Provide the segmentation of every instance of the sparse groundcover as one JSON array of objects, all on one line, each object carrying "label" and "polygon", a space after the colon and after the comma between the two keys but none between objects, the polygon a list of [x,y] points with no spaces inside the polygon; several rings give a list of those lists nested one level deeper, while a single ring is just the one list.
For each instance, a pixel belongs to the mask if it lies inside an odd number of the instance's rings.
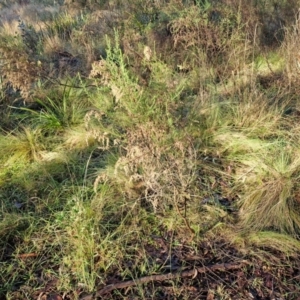
[{"label": "sparse groundcover", "polygon": [[300,1],[218,1],[42,1],[28,0],[15,2],[0,1],[0,291],[1,299],[205,299],[299,299],[300,230],[299,147],[299,65],[298,61],[299,19],[297,13]]}]

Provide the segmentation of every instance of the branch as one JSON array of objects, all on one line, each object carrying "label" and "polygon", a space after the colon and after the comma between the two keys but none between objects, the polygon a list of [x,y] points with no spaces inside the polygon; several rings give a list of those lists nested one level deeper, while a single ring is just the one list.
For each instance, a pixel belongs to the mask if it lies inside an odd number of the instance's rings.
[{"label": "branch", "polygon": [[84,296],[81,300],[91,300],[104,295],[116,289],[120,289],[128,287],[155,281],[173,280],[178,278],[191,277],[195,278],[198,273],[203,273],[217,271],[222,271],[224,272],[230,270],[234,270],[239,269],[249,262],[244,260],[237,264],[230,263],[224,264],[218,264],[209,266],[199,267],[194,267],[194,269],[184,271],[180,272],[181,271],[166,274],[154,275],[147,276],[136,279],[108,285],[102,289],[98,290],[96,294]]}]

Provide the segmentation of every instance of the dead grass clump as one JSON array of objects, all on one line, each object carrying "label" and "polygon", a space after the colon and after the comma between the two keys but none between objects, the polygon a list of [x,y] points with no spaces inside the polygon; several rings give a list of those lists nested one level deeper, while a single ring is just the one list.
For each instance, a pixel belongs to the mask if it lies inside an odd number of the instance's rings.
[{"label": "dead grass clump", "polygon": [[224,8],[221,12],[208,9],[203,9],[193,6],[184,10],[179,17],[171,21],[169,25],[169,29],[171,33],[175,50],[178,58],[181,63],[186,60],[193,61],[192,65],[201,66],[206,63],[214,67],[217,77],[227,76],[244,65],[245,59],[248,55],[247,52],[249,49],[246,42],[246,37],[241,34],[243,25],[240,19],[240,12],[233,12],[232,10]]},{"label": "dead grass clump", "polygon": [[293,203],[291,192],[292,185],[289,181],[285,181],[280,178],[275,178],[272,180],[268,179],[268,183],[258,185],[254,190],[254,187],[246,189],[245,193],[247,193],[243,199],[243,204],[240,211],[240,215],[242,220],[241,224],[245,230],[246,228],[257,231],[266,229],[277,230],[281,232],[288,232],[295,235],[299,230],[299,220],[295,219],[298,223],[295,228],[294,221],[294,217],[291,211]]},{"label": "dead grass clump", "polygon": [[249,167],[243,170],[249,172],[244,182],[244,186],[245,190],[243,194],[240,214],[242,227],[257,230],[271,229],[276,230],[282,233],[288,233],[298,237],[300,230],[300,220],[299,218],[300,204],[298,200],[299,190],[297,183],[297,174],[299,171],[299,152],[289,150],[287,145],[283,154],[278,148],[275,152],[270,152],[268,158],[263,158],[262,153],[257,157],[253,157],[251,161],[243,161]]},{"label": "dead grass clump", "polygon": [[300,56],[299,52],[300,42],[300,16],[298,16],[294,25],[290,28],[286,29],[286,38],[281,48],[281,54],[285,60],[285,66],[284,73],[287,79],[288,83],[294,90],[298,90],[297,86],[299,86],[300,64]]},{"label": "dead grass clump", "polygon": [[[238,0],[221,0],[222,5],[226,6],[235,11],[239,11],[242,20],[245,26],[244,30],[251,42],[257,43],[259,47],[264,49],[266,48],[271,49],[280,46],[285,38],[284,27],[290,27],[294,22],[299,6],[299,1],[297,0],[279,2],[275,0],[265,1],[249,1],[246,3],[242,3]],[[219,2],[217,6],[221,6]]]},{"label": "dead grass clump", "polygon": [[214,139],[223,155],[235,165],[234,170],[235,188],[238,192],[240,209],[239,215],[241,228],[246,231],[251,230],[259,231],[264,230],[272,230],[297,236],[300,231],[299,204],[298,200],[299,189],[297,181],[300,164],[298,146],[298,135],[287,135],[283,129],[292,131],[293,126],[282,116],[287,103],[270,103],[265,95],[260,92],[252,90],[253,101],[244,91],[245,100],[240,98],[236,103],[231,101],[228,107],[224,104],[219,104],[223,113],[219,114],[219,127],[214,134]]},{"label": "dead grass clump", "polygon": [[99,33],[100,32],[104,35],[113,32],[113,28],[117,26],[121,18],[121,13],[117,11],[102,10],[98,10],[98,11],[93,12],[88,16],[88,20],[84,26],[83,27],[83,31],[87,33],[91,36],[96,37]]},{"label": "dead grass clump", "polygon": [[21,95],[24,99],[29,99],[32,93],[33,85],[37,78],[41,73],[41,69],[38,61],[31,56],[27,51],[21,39],[10,36],[5,37],[2,35],[0,46],[0,52],[3,58],[4,64],[1,65],[1,71],[4,76],[3,78],[5,83],[11,84],[14,89],[20,89]]},{"label": "dead grass clump", "polygon": [[242,229],[246,231],[249,230],[259,231],[264,230],[272,230],[297,236],[300,230],[300,222],[299,215],[300,205],[298,200],[299,188],[297,183],[300,164],[299,161],[299,152],[288,142],[281,141],[277,139],[269,141],[265,141],[262,139],[254,139],[238,133],[231,133],[226,138],[223,134],[222,142],[227,145],[227,154],[237,164],[235,170],[236,189],[239,189],[240,202],[240,224]]},{"label": "dead grass clump", "polygon": [[185,202],[190,198],[191,189],[194,188],[193,182],[195,179],[195,166],[196,155],[192,145],[185,141],[177,140],[171,147],[171,142],[165,140],[166,131],[163,129],[158,130],[155,124],[148,123],[143,125],[139,125],[135,130],[127,133],[127,140],[126,153],[119,158],[116,162],[113,169],[102,170],[95,182],[95,189],[102,182],[109,182],[121,191],[126,194],[129,199],[140,200],[142,204],[150,203],[154,212],[160,212],[168,210],[170,206],[175,209],[183,206]]}]

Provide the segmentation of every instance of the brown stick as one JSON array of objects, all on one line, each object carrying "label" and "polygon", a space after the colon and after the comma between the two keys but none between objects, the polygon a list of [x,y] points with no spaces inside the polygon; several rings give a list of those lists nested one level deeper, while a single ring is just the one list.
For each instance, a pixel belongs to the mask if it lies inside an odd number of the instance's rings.
[{"label": "brown stick", "polygon": [[154,281],[159,281],[170,280],[175,279],[180,277],[184,278],[185,277],[197,276],[198,273],[204,273],[208,271],[224,271],[240,269],[243,265],[248,264],[248,262],[244,260],[237,264],[233,264],[229,263],[225,264],[218,264],[209,266],[199,267],[194,267],[194,269],[184,271],[180,272],[180,271],[172,273],[156,275],[152,275],[143,277],[136,279],[108,285],[102,289],[97,291],[95,295],[88,295],[80,299],[82,300],[91,300],[104,295],[116,289],[120,289],[124,288]]}]

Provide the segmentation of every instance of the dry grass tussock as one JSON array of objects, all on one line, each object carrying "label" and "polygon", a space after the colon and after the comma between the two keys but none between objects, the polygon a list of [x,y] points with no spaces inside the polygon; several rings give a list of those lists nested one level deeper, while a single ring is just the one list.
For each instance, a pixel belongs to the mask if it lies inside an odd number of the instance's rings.
[{"label": "dry grass tussock", "polygon": [[171,148],[168,140],[165,140],[167,132],[163,129],[158,129],[154,124],[150,124],[141,125],[127,135],[127,141],[125,149],[126,154],[121,156],[116,162],[113,168],[101,171],[96,180],[94,186],[96,190],[99,184],[106,182],[117,187],[126,194],[131,199],[139,199],[145,204],[150,203],[154,212],[168,210],[170,206],[174,207],[178,206],[182,207],[187,199],[190,199],[190,195],[195,193],[194,189],[196,188],[194,183],[196,176],[196,154],[191,143],[186,140],[177,140]]},{"label": "dry grass tussock", "polygon": [[240,190],[240,224],[243,230],[267,230],[272,229],[283,233],[287,232],[298,237],[299,227],[299,210],[298,191],[299,153],[296,146],[299,143],[297,135],[288,135],[282,130],[283,126],[290,126],[291,130],[295,126],[291,124],[287,125],[286,120],[281,116],[284,109],[284,105],[281,109],[276,105],[264,107],[255,101],[253,102],[247,101],[247,111],[242,103],[238,104],[239,109],[243,109],[239,114],[235,115],[235,127],[234,131],[223,128],[215,137],[218,142],[231,160],[237,163],[235,171],[236,188]]},{"label": "dry grass tussock", "polygon": [[300,17],[300,15],[296,20],[295,24],[288,30],[287,31],[286,35],[286,39],[282,46],[282,52],[281,50],[282,55],[284,55],[286,63],[285,68],[285,74],[288,80],[289,84],[293,87],[297,89],[296,85],[297,86],[299,82],[300,67],[299,44]]}]

